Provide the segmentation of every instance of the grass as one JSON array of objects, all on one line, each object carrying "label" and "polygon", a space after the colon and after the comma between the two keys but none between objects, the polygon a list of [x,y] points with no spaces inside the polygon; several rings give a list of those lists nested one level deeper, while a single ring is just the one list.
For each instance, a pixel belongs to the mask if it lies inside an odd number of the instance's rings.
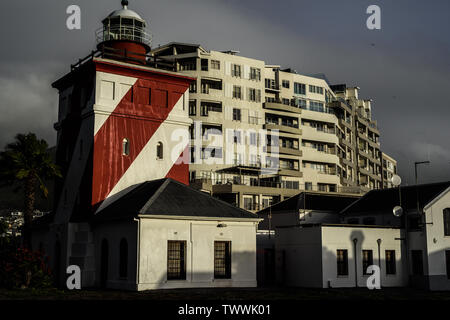
[{"label": "grass", "polygon": [[169,301],[184,300],[257,300],[275,301],[290,300],[345,300],[349,299],[370,300],[450,300],[450,292],[431,292],[419,289],[405,288],[386,288],[379,290],[369,290],[365,288],[331,289],[282,288],[276,287],[272,288],[216,288],[155,290],[140,292],[132,292],[113,290],[98,290],[92,289],[80,290],[38,289],[8,290],[4,289],[0,289],[0,300],[153,300],[160,301],[165,300]]}]

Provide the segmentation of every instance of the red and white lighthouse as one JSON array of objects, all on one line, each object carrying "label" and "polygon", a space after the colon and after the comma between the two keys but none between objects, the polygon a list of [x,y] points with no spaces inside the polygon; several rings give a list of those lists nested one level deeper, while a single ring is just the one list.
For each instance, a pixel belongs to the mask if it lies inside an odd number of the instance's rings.
[{"label": "red and white lighthouse", "polygon": [[52,84],[59,92],[59,107],[58,122],[54,125],[57,132],[57,162],[63,169],[63,179],[57,183],[57,193],[55,207],[55,222],[60,223],[85,221],[99,209],[105,207],[125,191],[142,182],[167,177],[188,184],[188,161],[178,161],[187,154],[189,140],[182,145],[179,138],[174,137],[174,132],[188,131],[191,121],[188,115],[188,86],[193,79],[174,72],[167,66],[163,69],[155,67],[155,62],[147,56],[151,43],[151,38],[146,31],[146,22],[135,12],[128,8],[128,1],[122,1],[123,8],[113,12],[103,20],[103,26],[97,33],[97,50],[71,67],[71,72]]}]

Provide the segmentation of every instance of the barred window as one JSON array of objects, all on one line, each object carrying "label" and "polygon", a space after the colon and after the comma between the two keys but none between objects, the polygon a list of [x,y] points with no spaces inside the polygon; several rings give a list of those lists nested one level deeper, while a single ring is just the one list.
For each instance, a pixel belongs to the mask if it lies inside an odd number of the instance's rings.
[{"label": "barred window", "polygon": [[373,265],[373,251],[371,250],[364,250],[362,251],[363,259],[363,273],[364,275],[368,275],[367,270],[369,266]]},{"label": "barred window", "polygon": [[393,250],[386,250],[385,252],[386,270],[386,274],[390,274],[392,275],[396,274],[396,268],[395,251]]},{"label": "barred window", "polygon": [[186,278],[185,256],[186,246],[186,241],[172,241],[168,240],[168,251],[167,255],[168,259],[167,266],[167,280],[185,280]]},{"label": "barred window", "polygon": [[347,250],[337,250],[337,275],[340,276],[347,276],[348,274],[348,254]]},{"label": "barred window", "polygon": [[231,241],[214,241],[214,278],[219,279],[231,279]]}]

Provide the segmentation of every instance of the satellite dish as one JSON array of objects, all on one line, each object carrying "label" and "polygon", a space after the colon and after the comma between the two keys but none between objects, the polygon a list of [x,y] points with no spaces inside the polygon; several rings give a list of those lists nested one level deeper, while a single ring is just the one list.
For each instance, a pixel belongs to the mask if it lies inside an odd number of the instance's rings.
[{"label": "satellite dish", "polygon": [[401,217],[403,213],[403,211],[402,207],[398,206],[395,206],[393,209],[393,215],[396,217]]},{"label": "satellite dish", "polygon": [[401,177],[398,175],[393,175],[393,177],[391,179],[392,184],[395,186],[399,186],[401,183]]}]

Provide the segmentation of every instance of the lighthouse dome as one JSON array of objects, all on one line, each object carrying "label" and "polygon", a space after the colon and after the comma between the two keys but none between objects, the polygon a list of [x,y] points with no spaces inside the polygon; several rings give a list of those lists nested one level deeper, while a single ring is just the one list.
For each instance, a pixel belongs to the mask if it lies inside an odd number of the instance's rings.
[{"label": "lighthouse dome", "polygon": [[144,20],[134,11],[129,9],[121,8],[123,9],[116,10],[112,12],[112,13],[108,15],[108,18],[119,17],[133,18],[135,19]]}]

